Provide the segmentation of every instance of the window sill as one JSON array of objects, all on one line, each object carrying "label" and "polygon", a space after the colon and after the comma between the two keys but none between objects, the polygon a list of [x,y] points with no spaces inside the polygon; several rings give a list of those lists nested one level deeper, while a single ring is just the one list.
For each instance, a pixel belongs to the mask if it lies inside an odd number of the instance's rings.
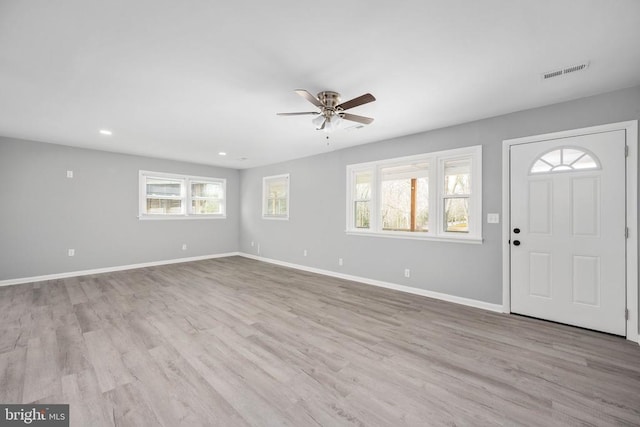
[{"label": "window sill", "polygon": [[226,215],[139,215],[137,218],[140,220],[153,220],[151,221],[160,220],[192,220],[215,219],[226,219]]},{"label": "window sill", "polygon": [[290,217],[286,216],[267,216],[263,215],[262,218],[262,219],[271,220],[281,220],[288,221]]},{"label": "window sill", "polygon": [[362,231],[346,230],[346,235],[374,237],[391,238],[399,239],[420,240],[433,241],[448,242],[468,244],[482,244],[483,241],[482,237],[468,236],[444,236],[422,235],[416,233],[408,234],[408,232],[382,232]]}]

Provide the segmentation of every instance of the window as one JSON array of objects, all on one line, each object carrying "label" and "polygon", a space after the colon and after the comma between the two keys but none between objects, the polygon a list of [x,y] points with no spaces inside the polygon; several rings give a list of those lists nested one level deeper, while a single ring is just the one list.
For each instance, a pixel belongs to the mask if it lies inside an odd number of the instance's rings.
[{"label": "window", "polygon": [[139,171],[139,219],[148,219],[193,218],[224,218],[226,211],[225,193],[226,189],[226,180],[214,178],[197,177],[157,172]]},{"label": "window", "polygon": [[145,182],[146,192],[146,200],[145,213],[150,214],[155,214],[168,215],[175,214],[180,215],[184,213],[184,192],[182,180],[178,179],[155,177],[147,177]]},{"label": "window", "polygon": [[356,228],[365,229],[369,228],[370,221],[372,184],[372,174],[368,171],[356,173],[354,178],[355,182],[354,208],[355,218],[354,224]]},{"label": "window", "polygon": [[195,215],[222,215],[224,212],[224,182],[218,181],[209,181],[197,179],[190,182],[191,200],[191,212]]},{"label": "window", "polygon": [[428,163],[420,163],[407,165],[380,167],[381,179],[381,199],[382,205],[381,214],[383,230],[405,231],[417,231],[424,232],[428,231],[428,207],[429,203],[428,172]]},{"label": "window", "polygon": [[462,159],[443,161],[444,185],[444,189],[442,197],[442,205],[444,210],[443,219],[443,223],[444,231],[465,233],[469,233],[469,201],[471,194],[470,184],[471,164],[471,158],[466,158]]},{"label": "window", "polygon": [[481,146],[471,147],[347,166],[347,232],[353,234],[376,235],[390,237],[467,241],[480,242],[482,238],[481,227],[482,202],[481,191]]},{"label": "window", "polygon": [[289,219],[289,177],[288,173],[283,175],[271,176],[263,178],[263,218],[270,219]]},{"label": "window", "polygon": [[530,170],[530,174],[534,174],[573,171],[600,169],[595,156],[580,149],[573,148],[568,148],[555,149],[544,154],[536,160]]}]

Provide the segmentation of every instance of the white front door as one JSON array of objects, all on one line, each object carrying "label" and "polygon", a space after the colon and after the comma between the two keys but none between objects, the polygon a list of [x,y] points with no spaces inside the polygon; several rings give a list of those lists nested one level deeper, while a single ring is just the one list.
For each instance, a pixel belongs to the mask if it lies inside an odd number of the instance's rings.
[{"label": "white front door", "polygon": [[510,213],[511,311],[517,313],[601,331],[625,336],[626,283],[625,278],[626,261],[625,182],[625,131],[619,130],[510,146]]}]

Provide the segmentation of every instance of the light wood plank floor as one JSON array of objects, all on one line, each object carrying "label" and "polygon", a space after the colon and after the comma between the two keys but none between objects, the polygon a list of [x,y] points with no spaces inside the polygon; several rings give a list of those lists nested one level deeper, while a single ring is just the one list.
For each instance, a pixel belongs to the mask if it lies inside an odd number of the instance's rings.
[{"label": "light wood plank floor", "polygon": [[640,346],[620,338],[517,316],[504,315],[285,268],[238,257],[226,258],[0,288],[0,403],[69,403],[74,426],[237,426],[288,425],[293,426],[512,425],[640,425]]}]

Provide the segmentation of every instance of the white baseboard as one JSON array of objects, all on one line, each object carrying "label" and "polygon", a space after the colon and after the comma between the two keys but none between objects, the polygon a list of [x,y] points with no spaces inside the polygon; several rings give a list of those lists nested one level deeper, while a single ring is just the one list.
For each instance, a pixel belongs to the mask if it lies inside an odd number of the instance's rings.
[{"label": "white baseboard", "polygon": [[164,265],[233,256],[241,256],[260,261],[300,270],[357,282],[423,296],[495,312],[503,312],[502,305],[490,303],[412,287],[356,276],[281,261],[240,252],[225,253],[174,259],[101,268],[68,272],[37,276],[4,280],[0,280],[0,286],[5,286],[44,281],[88,275],[105,273]]},{"label": "white baseboard", "polygon": [[196,261],[240,255],[240,252],[231,252],[229,253],[215,254],[166,260],[117,266],[77,271],[59,273],[39,276],[2,280],[0,280],[0,286],[5,286],[36,282],[59,279],[73,277],[88,275],[105,273],[156,266]]},{"label": "white baseboard", "polygon": [[380,287],[423,296],[486,310],[502,313],[504,307],[500,304],[494,304],[472,299],[455,296],[397,284],[356,276],[344,274],[328,270],[320,269],[297,264],[290,263],[277,260],[240,252],[239,255],[248,258],[300,270],[343,279]]}]

